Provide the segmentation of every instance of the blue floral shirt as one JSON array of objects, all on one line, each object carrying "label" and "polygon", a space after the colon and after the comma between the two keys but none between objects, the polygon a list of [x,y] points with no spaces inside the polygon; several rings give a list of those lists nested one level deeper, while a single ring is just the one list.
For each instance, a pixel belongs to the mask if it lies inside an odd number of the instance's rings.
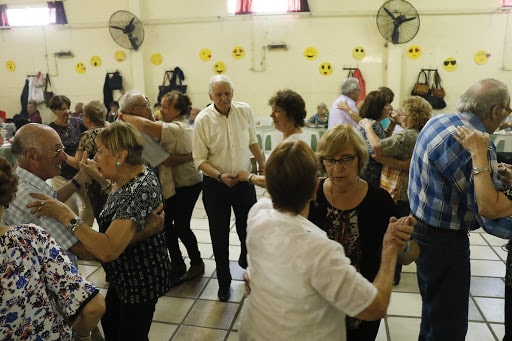
[{"label": "blue floral shirt", "polygon": [[[72,264],[55,240],[39,227],[35,225],[18,225],[11,228],[0,237],[0,340],[72,340],[72,330],[66,320],[74,321],[82,306],[98,293],[97,289],[80,275],[77,268]],[[62,316],[52,304],[56,298],[62,310],[67,316]]]}]

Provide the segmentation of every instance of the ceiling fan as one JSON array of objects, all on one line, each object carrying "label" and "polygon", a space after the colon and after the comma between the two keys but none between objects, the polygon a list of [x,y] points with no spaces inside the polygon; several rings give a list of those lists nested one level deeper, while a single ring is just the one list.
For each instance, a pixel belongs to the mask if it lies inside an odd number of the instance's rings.
[{"label": "ceiling fan", "polygon": [[419,14],[412,4],[404,0],[391,0],[384,3],[378,10],[376,19],[378,30],[385,39],[395,44],[403,44],[413,39],[419,31],[420,23]]},{"label": "ceiling fan", "polygon": [[135,15],[128,11],[120,10],[112,14],[109,20],[109,30],[112,37],[115,42],[122,47],[137,51],[144,39],[144,31],[142,23]]}]

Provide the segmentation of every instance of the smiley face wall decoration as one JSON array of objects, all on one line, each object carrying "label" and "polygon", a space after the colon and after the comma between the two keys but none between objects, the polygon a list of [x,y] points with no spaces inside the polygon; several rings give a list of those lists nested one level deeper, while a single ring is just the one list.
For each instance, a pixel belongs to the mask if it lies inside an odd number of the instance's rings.
[{"label": "smiley face wall decoration", "polygon": [[304,54],[304,57],[308,60],[315,60],[318,55],[318,51],[315,47],[311,46],[307,47],[306,47],[303,54]]},{"label": "smiley face wall decoration", "polygon": [[356,46],[352,51],[352,55],[354,59],[358,60],[362,60],[366,55],[366,50],[364,47],[360,46]]},{"label": "smiley face wall decoration", "polygon": [[245,48],[241,46],[235,46],[232,50],[232,56],[233,58],[238,60],[244,58],[245,56]]},{"label": "smiley face wall decoration", "polygon": [[321,75],[327,76],[331,74],[332,74],[332,66],[330,62],[322,62],[319,67],[319,71]]},{"label": "smiley face wall decoration", "polygon": [[458,66],[457,63],[456,59],[452,57],[449,57],[445,59],[443,63],[443,68],[447,71],[451,72],[455,70],[457,67]]},{"label": "smiley face wall decoration", "polygon": [[409,58],[414,60],[419,58],[421,56],[422,52],[422,50],[420,46],[416,45],[412,45],[408,47],[407,51],[407,55]]}]

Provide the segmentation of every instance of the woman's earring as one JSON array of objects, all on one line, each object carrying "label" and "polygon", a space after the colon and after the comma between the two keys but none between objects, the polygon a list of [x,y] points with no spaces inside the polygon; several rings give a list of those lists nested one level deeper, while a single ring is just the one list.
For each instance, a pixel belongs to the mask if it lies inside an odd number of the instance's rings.
[{"label": "woman's earring", "polygon": [[116,165],[118,168],[121,164],[119,161],[116,161]]}]

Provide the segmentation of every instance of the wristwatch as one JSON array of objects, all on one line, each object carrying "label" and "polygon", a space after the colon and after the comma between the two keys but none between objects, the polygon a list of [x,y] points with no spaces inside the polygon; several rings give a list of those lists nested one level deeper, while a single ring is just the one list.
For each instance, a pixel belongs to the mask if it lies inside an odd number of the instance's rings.
[{"label": "wristwatch", "polygon": [[71,219],[69,223],[66,227],[68,230],[74,234],[75,231],[77,227],[84,223],[84,222],[79,216],[75,216],[75,217]]},{"label": "wristwatch", "polygon": [[219,173],[217,176],[217,180],[218,182],[222,182],[221,176],[222,178],[223,173]]}]

